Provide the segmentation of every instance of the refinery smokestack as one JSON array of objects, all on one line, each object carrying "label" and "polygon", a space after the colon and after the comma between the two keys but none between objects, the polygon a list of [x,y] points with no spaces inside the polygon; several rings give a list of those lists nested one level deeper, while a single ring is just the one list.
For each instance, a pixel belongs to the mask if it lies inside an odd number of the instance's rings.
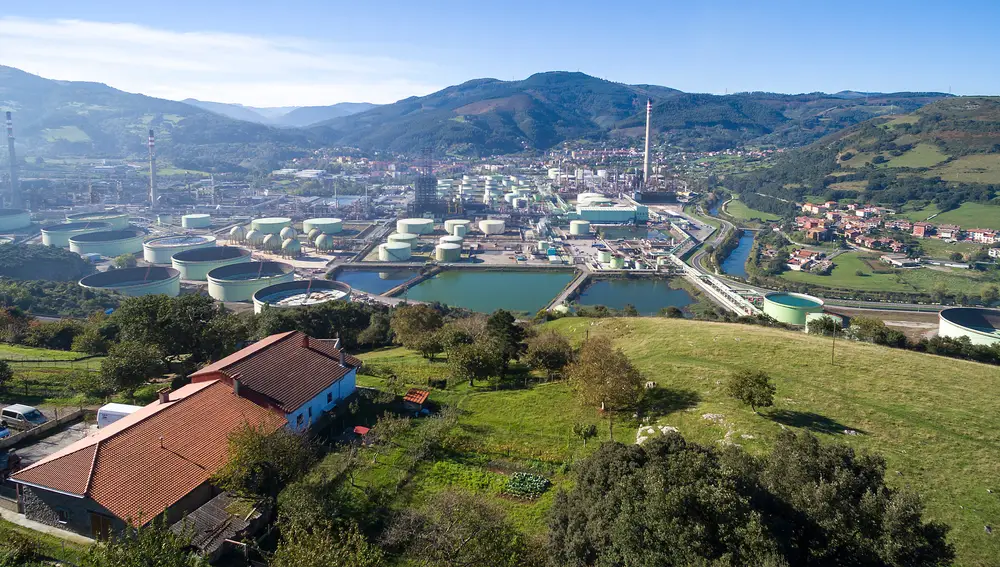
[{"label": "refinery smokestack", "polygon": [[6,122],[8,138],[10,189],[10,207],[16,209],[23,207],[20,193],[19,182],[17,171],[17,162],[15,152],[15,140],[12,117],[12,114],[9,110],[6,114]]},{"label": "refinery smokestack", "polygon": [[650,164],[649,160],[650,144],[651,114],[652,108],[651,99],[647,99],[645,135],[644,160],[643,169],[643,184],[648,185],[650,181]]},{"label": "refinery smokestack", "polygon": [[155,150],[154,132],[150,128],[148,138],[149,161],[150,171],[150,184],[149,191],[150,205],[153,209],[156,207],[158,198],[156,186],[156,173]]}]

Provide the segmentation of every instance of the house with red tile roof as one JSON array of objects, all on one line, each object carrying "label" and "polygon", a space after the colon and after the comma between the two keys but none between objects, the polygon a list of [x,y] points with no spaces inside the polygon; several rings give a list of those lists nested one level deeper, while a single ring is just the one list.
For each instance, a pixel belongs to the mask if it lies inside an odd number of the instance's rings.
[{"label": "house with red tile roof", "polygon": [[185,386],[173,392],[162,390],[158,400],[16,473],[10,479],[18,485],[19,504],[27,519],[101,539],[124,529],[129,522],[142,526],[162,515],[171,524],[219,494],[209,481],[227,460],[229,435],[245,425],[275,430],[286,424],[283,414],[243,396],[221,380],[207,380]]},{"label": "house with red tile roof", "polygon": [[246,397],[282,413],[293,430],[304,430],[356,390],[356,372],[363,362],[339,348],[338,340],[315,339],[297,330],[270,336],[201,369],[189,376],[194,384],[215,379],[226,383]]}]

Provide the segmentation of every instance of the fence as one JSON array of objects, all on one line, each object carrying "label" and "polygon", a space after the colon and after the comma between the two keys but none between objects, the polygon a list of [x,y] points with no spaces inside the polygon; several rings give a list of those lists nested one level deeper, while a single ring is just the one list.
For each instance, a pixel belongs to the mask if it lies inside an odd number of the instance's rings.
[{"label": "fence", "polygon": [[7,363],[14,369],[39,369],[58,368],[63,369],[95,371],[99,370],[101,362],[104,357],[100,355],[91,355],[75,359],[65,360],[29,358],[10,353],[6,353],[4,358],[0,360]]}]

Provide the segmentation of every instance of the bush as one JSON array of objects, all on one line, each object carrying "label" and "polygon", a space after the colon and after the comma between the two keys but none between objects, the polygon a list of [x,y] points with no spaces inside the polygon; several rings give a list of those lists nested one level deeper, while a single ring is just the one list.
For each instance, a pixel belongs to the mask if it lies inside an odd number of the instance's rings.
[{"label": "bush", "polygon": [[34,561],[38,556],[38,547],[36,542],[27,536],[17,531],[11,530],[3,530],[0,534],[0,567],[24,567],[35,564]]},{"label": "bush", "polygon": [[529,499],[534,499],[542,495],[551,486],[551,482],[546,478],[541,476],[528,473],[518,472],[511,475],[508,480],[503,492],[509,495]]}]

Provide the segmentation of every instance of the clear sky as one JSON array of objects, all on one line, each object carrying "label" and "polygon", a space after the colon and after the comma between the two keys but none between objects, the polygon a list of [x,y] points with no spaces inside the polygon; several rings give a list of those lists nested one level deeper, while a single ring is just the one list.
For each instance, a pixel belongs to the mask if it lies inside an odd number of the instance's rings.
[{"label": "clear sky", "polygon": [[509,80],[548,70],[579,71],[618,82],[659,84],[687,91],[719,93],[754,90],[781,92],[935,90],[966,94],[1000,94],[1000,44],[995,38],[1000,20],[1000,0],[878,0],[712,1],[636,0],[632,2],[519,0],[496,2],[469,0],[382,0],[378,1],[288,0],[6,0],[0,12],[0,63],[55,79],[102,81],[120,89],[173,99],[195,98],[260,106],[317,105],[346,101],[390,102],[482,76]]}]

